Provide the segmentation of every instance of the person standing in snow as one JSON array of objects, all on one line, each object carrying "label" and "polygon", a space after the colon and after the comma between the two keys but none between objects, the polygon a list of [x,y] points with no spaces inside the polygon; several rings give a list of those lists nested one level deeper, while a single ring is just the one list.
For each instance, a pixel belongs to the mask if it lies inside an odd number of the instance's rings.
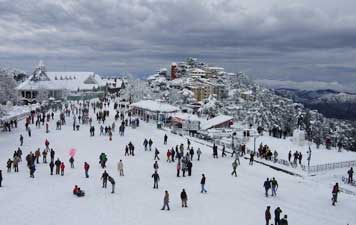
[{"label": "person standing in snow", "polygon": [[115,191],[115,180],[110,176],[108,176],[108,179],[112,186],[112,193],[111,191],[112,195]]},{"label": "person standing in snow", "polygon": [[292,154],[291,149],[288,154],[288,160],[290,164],[291,160]]},{"label": "person standing in snow", "polygon": [[121,159],[120,160],[118,164],[118,168],[119,174],[120,176],[124,176],[123,167],[123,163]]},{"label": "person standing in snow", "polygon": [[214,142],[213,149],[213,158],[218,158],[218,148],[215,144]]},{"label": "person standing in snow", "polygon": [[178,160],[176,169],[177,171],[177,177],[180,177],[180,173],[181,165],[180,161]]},{"label": "person standing in snow", "polygon": [[49,164],[50,170],[50,175],[53,175],[53,171],[54,167],[55,166],[53,161],[52,160]]},{"label": "person standing in snow", "polygon": [[7,162],[7,172],[11,172],[11,169],[13,161],[9,158]]},{"label": "person standing in snow", "polygon": [[165,133],[164,138],[164,145],[168,144],[167,143],[168,137]]},{"label": "person standing in snow", "polygon": [[41,155],[40,148],[38,148],[35,152],[36,163],[39,164],[39,159]]},{"label": "person standing in snow", "polygon": [[159,175],[156,170],[152,175],[152,177],[154,180],[154,184],[153,188],[156,189],[158,189],[158,183],[160,179]]},{"label": "person standing in snow", "polygon": [[155,163],[153,165],[154,170],[157,171],[159,168],[158,162],[156,160]]},{"label": "person standing in snow", "polygon": [[20,138],[20,146],[23,146],[23,141],[24,139],[21,133]]},{"label": "person standing in snow", "polygon": [[340,192],[338,183],[337,183],[333,186],[332,195],[332,205],[335,206],[335,204],[337,201],[338,193]]},{"label": "person standing in snow", "polygon": [[187,168],[188,176],[191,176],[192,172],[192,167],[193,165],[191,161],[187,160]]},{"label": "person standing in snow", "polygon": [[353,174],[354,172],[352,167],[348,170],[347,174],[348,172],[348,183],[351,184],[353,183]]},{"label": "person standing in snow", "polygon": [[200,156],[202,153],[202,152],[199,147],[197,151],[197,156],[198,156],[197,160],[200,161]]},{"label": "person standing in snow", "polygon": [[30,172],[30,176],[31,178],[35,178],[34,175],[36,168],[35,167],[35,163],[32,163],[29,168]]},{"label": "person standing in snow", "polygon": [[272,196],[276,196],[276,192],[278,188],[278,184],[277,180],[273,177],[271,181],[272,191]]},{"label": "person standing in snow", "polygon": [[148,142],[146,138],[145,137],[143,144],[145,148],[145,151],[147,151]]},{"label": "person standing in snow", "polygon": [[232,171],[231,175],[235,175],[236,178],[237,176],[237,170],[236,172],[237,166],[237,160],[234,160],[234,162],[232,164],[233,171]]},{"label": "person standing in snow", "polygon": [[31,137],[31,128],[29,126],[27,130],[28,132],[28,136]]},{"label": "person standing in snow", "polygon": [[282,211],[280,208],[281,207],[277,207],[274,212],[274,219],[275,223],[273,224],[277,225],[280,225],[280,215]]},{"label": "person standing in snow", "polygon": [[163,201],[163,208],[162,206],[161,210],[165,210],[166,206],[168,211],[170,210],[169,203],[169,194],[167,190],[166,189]]},{"label": "person standing in snow", "polygon": [[89,178],[89,174],[88,173],[90,166],[87,162],[84,162],[84,163],[85,177],[88,178]]},{"label": "person standing in snow", "polygon": [[185,189],[183,189],[180,195],[182,203],[182,208],[185,207],[187,207],[187,203],[188,197],[185,191]]},{"label": "person standing in snow", "polygon": [[55,153],[55,152],[52,148],[50,151],[50,156],[52,163],[54,161]]},{"label": "person standing in snow", "polygon": [[2,187],[3,176],[2,175],[2,170],[0,170],[0,187]]},{"label": "person standing in snow", "polygon": [[200,182],[201,186],[201,193],[207,193],[207,190],[205,188],[206,178],[204,174],[202,174],[202,177]]},{"label": "person standing in snow", "polygon": [[60,168],[61,172],[61,176],[65,175],[64,174],[65,165],[64,162],[61,162]]},{"label": "person standing in snow", "polygon": [[265,191],[265,196],[268,197],[268,192],[271,187],[271,183],[268,177],[266,181],[265,180],[263,187],[264,185]]},{"label": "person standing in snow", "polygon": [[265,212],[265,217],[266,225],[269,225],[269,222],[271,218],[270,207],[271,206],[267,206],[267,208]]},{"label": "person standing in snow", "polygon": [[42,153],[42,155],[43,163],[46,164],[47,163],[47,159],[48,149],[44,149]]},{"label": "person standing in snow", "polygon": [[60,174],[60,170],[61,162],[59,159],[59,158],[55,161],[56,171],[56,175],[59,175]]},{"label": "person standing in snow", "polygon": [[74,158],[72,155],[69,160],[71,168],[74,168]]},{"label": "person standing in snow", "polygon": [[255,152],[251,152],[250,154],[249,165],[253,165],[254,158],[255,154]]},{"label": "person standing in snow", "polygon": [[103,181],[102,188],[107,188],[107,181],[109,176],[107,172],[105,171],[107,170],[105,170],[102,175],[101,178]]}]

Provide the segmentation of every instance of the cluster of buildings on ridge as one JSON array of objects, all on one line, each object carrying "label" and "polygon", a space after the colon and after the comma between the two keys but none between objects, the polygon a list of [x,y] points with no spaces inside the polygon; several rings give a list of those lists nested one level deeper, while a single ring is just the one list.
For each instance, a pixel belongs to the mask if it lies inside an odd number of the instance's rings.
[{"label": "cluster of buildings on ridge", "polygon": [[201,62],[194,58],[188,58],[185,62],[177,63],[172,63],[169,71],[165,68],[160,69],[157,73],[147,78],[147,80],[152,83],[154,82],[158,82],[158,85],[162,91],[166,88],[166,83],[159,81],[170,80],[170,86],[179,89],[186,89],[192,92],[196,101],[201,101],[207,98],[212,95],[216,97],[216,99],[220,100],[226,98],[228,93],[226,86],[223,81],[223,76],[236,76],[236,73],[228,73],[224,71],[224,68],[220,67],[210,66]]}]

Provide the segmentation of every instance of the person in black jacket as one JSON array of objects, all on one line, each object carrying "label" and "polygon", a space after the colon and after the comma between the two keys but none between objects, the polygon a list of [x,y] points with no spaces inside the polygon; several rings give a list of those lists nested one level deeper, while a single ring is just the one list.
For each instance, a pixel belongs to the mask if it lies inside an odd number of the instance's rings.
[{"label": "person in black jacket", "polygon": [[158,182],[160,179],[159,175],[156,170],[152,175],[152,177],[154,180],[154,184],[153,188],[156,189],[158,189]]},{"label": "person in black jacket", "polygon": [[281,207],[277,207],[274,212],[274,217],[275,215],[274,219],[275,223],[273,224],[277,225],[280,225],[280,215],[282,211],[280,208]]},{"label": "person in black jacket", "polygon": [[288,225],[287,216],[288,215],[284,215],[284,218],[281,219],[279,225]]},{"label": "person in black jacket", "polygon": [[186,189],[183,189],[180,196],[181,198],[182,203],[182,207],[187,207],[187,202],[188,198],[186,193],[185,190]]},{"label": "person in black jacket", "polygon": [[53,175],[54,163],[52,160],[49,164],[50,170],[50,175]]},{"label": "person in black jacket", "polygon": [[60,174],[60,170],[61,160],[60,162],[59,158],[55,161],[56,171],[56,175],[59,175]]},{"label": "person in black jacket", "polygon": [[268,197],[268,191],[271,187],[271,184],[269,178],[267,178],[266,182],[265,180],[263,187],[264,185],[265,191],[265,196]]},{"label": "person in black jacket", "polygon": [[164,138],[164,145],[168,144],[167,143],[168,137],[165,133]]},{"label": "person in black jacket", "polygon": [[107,181],[109,176],[107,172],[105,171],[107,170],[105,170],[101,177],[101,178],[103,181],[103,185],[102,186],[103,188],[107,188]]},{"label": "person in black jacket", "polygon": [[189,161],[188,160],[187,165],[188,176],[191,176],[192,171],[192,167],[193,165],[191,161]]},{"label": "person in black jacket", "polygon": [[205,188],[206,178],[204,174],[202,174],[201,183],[200,181],[201,187],[201,193],[205,192],[206,194],[207,192],[207,190]]},{"label": "person in black jacket", "polygon": [[3,179],[2,174],[2,170],[0,170],[0,187],[2,187],[2,181]]}]

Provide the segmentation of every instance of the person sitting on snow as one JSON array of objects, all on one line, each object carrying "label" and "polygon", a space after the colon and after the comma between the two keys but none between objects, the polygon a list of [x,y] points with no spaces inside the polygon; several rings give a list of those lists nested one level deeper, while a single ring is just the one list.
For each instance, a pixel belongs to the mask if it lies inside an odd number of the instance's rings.
[{"label": "person sitting on snow", "polygon": [[76,184],[73,190],[73,194],[77,196],[78,197],[83,197],[85,194],[85,192],[80,189]]}]

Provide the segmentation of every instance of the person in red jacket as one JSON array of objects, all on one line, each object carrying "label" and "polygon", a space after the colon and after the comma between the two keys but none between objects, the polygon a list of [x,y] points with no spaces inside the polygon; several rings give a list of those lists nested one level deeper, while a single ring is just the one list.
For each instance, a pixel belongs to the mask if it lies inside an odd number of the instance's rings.
[{"label": "person in red jacket", "polygon": [[171,162],[171,153],[169,149],[168,149],[166,154],[167,156],[167,162]]},{"label": "person in red jacket", "polygon": [[85,161],[84,166],[85,174],[86,178],[89,178],[89,176],[88,172],[90,167],[88,163],[86,162]]},{"label": "person in red jacket", "polygon": [[60,166],[61,174],[62,177],[64,174],[65,165],[63,161]]},{"label": "person in red jacket", "polygon": [[271,218],[270,207],[271,206],[267,206],[267,208],[265,212],[265,215],[266,225],[269,225],[269,222]]}]

